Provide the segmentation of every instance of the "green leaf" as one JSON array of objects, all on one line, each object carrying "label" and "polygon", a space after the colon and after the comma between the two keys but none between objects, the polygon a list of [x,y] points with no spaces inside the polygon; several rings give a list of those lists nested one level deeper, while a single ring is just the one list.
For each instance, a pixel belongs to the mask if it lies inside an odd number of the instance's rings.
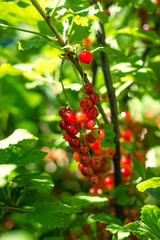
[{"label": "green leaf", "polygon": [[105,124],[104,127],[104,140],[101,140],[100,144],[102,148],[109,148],[114,149],[115,147],[115,142],[114,144],[113,140],[115,136],[115,134],[113,128],[113,124]]},{"label": "green leaf", "polygon": [[72,206],[81,208],[82,207],[86,207],[91,205],[92,204],[100,205],[107,201],[109,199],[105,196],[100,195],[98,196],[93,196],[89,194],[85,193],[79,193],[74,196],[66,198],[65,201],[71,204]]},{"label": "green leaf", "polygon": [[47,42],[46,38],[40,37],[36,37],[30,40],[24,41],[26,40],[20,40],[18,43],[18,48],[19,50],[23,50],[25,51],[29,50],[33,48],[38,48],[45,45]]},{"label": "green leaf", "polygon": [[12,171],[16,168],[16,165],[12,164],[0,164],[0,187],[4,187],[7,183],[7,176],[9,176]]},{"label": "green leaf", "polygon": [[23,240],[32,240],[36,239],[31,235],[32,234],[28,232],[23,230],[11,230],[13,231],[8,231],[4,234],[1,236],[1,240],[20,240],[18,239]]},{"label": "green leaf", "polygon": [[159,240],[160,238],[160,209],[156,206],[145,205],[142,210],[141,215],[141,221],[137,221],[126,225],[125,227],[134,233],[139,237],[140,236],[146,236],[152,240]]},{"label": "green leaf", "polygon": [[127,186],[124,184],[120,184],[120,185],[113,189],[112,188],[110,192],[112,196],[116,199],[117,204],[124,206],[125,205],[128,203],[129,203],[130,199],[127,195]]},{"label": "green leaf", "polygon": [[63,222],[63,218],[62,214],[70,214],[82,211],[74,208],[65,204],[59,202],[57,203],[51,203],[39,201],[36,201],[33,205],[35,208],[35,210],[26,216],[29,221],[33,222],[37,222],[43,225],[43,226],[47,226],[47,228],[59,228],[63,227],[64,223]]},{"label": "green leaf", "polygon": [[130,235],[130,231],[129,231],[122,226],[118,225],[119,224],[115,224],[111,223],[113,224],[109,224],[106,229],[110,231],[114,236],[115,234],[117,238],[115,239],[119,240],[123,240]]},{"label": "green leaf", "polygon": [[27,147],[34,147],[38,139],[38,138],[33,135],[26,130],[24,129],[18,129],[14,131],[10,136],[5,139],[0,141],[0,149],[8,148],[10,144],[14,145],[19,144],[20,146]]},{"label": "green leaf", "polygon": [[160,187],[160,177],[156,177],[152,178],[140,183],[136,186],[137,188],[140,192],[144,192],[146,190],[150,188],[156,188]]},{"label": "green leaf", "polygon": [[122,52],[116,49],[111,48],[108,44],[107,46],[103,47],[99,47],[91,51],[94,55],[94,52],[102,52],[102,51],[108,54],[108,56],[112,55],[116,55],[116,56],[121,58],[123,61],[129,61],[129,60],[126,55]]},{"label": "green leaf", "polygon": [[48,154],[46,152],[35,150],[22,148],[18,148],[14,146],[10,146],[9,148],[5,149],[0,149],[0,164],[15,164],[20,166],[32,163],[38,163],[42,162],[43,158]]},{"label": "green leaf", "polygon": [[96,20],[102,23],[103,24],[109,23],[108,22],[108,17],[105,13],[101,12],[98,12],[93,15],[89,15],[88,18],[94,20]]},{"label": "green leaf", "polygon": [[97,221],[99,221],[107,224],[111,223],[109,224],[114,224],[121,225],[122,227],[122,222],[120,220],[114,216],[110,214],[101,213],[99,214],[93,215],[91,218]]}]

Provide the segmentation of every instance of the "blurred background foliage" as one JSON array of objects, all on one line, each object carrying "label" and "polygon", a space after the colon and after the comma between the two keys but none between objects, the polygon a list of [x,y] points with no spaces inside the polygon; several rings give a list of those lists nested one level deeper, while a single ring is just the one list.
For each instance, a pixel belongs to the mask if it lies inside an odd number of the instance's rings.
[{"label": "blurred background foliage", "polygon": [[[93,8],[88,1],[61,1],[55,10],[52,20],[60,33],[65,37],[69,46],[74,48],[76,55],[83,49],[87,49],[93,53],[93,62],[83,67],[92,82],[96,68],[95,85],[95,91],[100,94],[102,105],[109,117],[110,113],[109,103],[104,81],[99,53],[96,49],[99,47],[96,40],[95,20],[99,20],[104,24],[107,45],[105,50],[108,54],[113,84],[115,89],[118,102],[118,111],[121,129],[125,129],[126,125],[122,112],[127,111],[131,114],[130,126],[134,140],[127,144],[133,150],[138,148],[142,152],[141,146],[143,145],[147,159],[146,165],[152,167],[156,166],[160,167],[160,100],[160,4],[155,0],[111,1],[113,0],[99,1]],[[56,41],[52,44],[49,38],[43,36],[55,37],[29,0],[4,1],[0,0],[0,121],[0,140],[10,136],[16,129],[24,129],[39,138],[36,149],[46,146],[52,149],[52,160],[30,165],[22,169],[18,168],[15,175],[15,168],[11,165],[11,170],[5,174],[12,177],[26,171],[26,176],[30,169],[38,172],[48,177],[48,190],[52,189],[51,178],[55,185],[53,199],[57,200],[80,191],[88,192],[89,184],[82,180],[77,171],[77,165],[72,158],[72,153],[63,138],[62,132],[58,125],[60,118],[57,113],[60,107],[67,104],[60,82],[60,67],[63,50]],[[80,90],[82,86],[80,77],[74,67],[69,61],[65,61],[62,71],[62,77],[69,100],[74,110],[78,108],[81,95]],[[37,194],[43,195],[42,186],[34,185],[39,193],[33,192],[34,184],[22,204],[29,202],[33,197],[37,198]],[[56,5],[58,1],[39,0],[40,5],[49,13]],[[27,224],[26,220],[15,214],[14,219],[22,224]],[[13,29],[13,27],[37,32],[43,35],[38,35]],[[23,235],[22,240],[33,239],[30,235],[19,232],[16,234]],[[98,14],[99,3],[103,9],[103,14]],[[100,115],[98,121],[104,123]],[[41,229],[41,234],[45,233],[45,229]],[[34,229],[39,229],[37,224]],[[140,127],[134,129],[135,125]],[[139,140],[135,137],[139,135]],[[45,240],[50,238],[42,238]]]}]

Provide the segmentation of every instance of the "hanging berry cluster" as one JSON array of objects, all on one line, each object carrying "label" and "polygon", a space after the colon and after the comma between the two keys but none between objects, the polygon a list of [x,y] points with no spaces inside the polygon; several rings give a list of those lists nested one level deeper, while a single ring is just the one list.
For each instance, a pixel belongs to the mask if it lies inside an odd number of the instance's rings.
[{"label": "hanging berry cluster", "polygon": [[[76,162],[80,162],[78,166],[79,171],[85,176],[91,185],[95,185],[98,183],[99,179],[97,175],[95,175],[95,170],[99,168],[101,164],[100,160],[92,157],[92,154],[89,149],[89,144],[96,142],[97,138],[99,137],[100,133],[99,128],[95,127],[96,119],[98,114],[98,110],[95,106],[99,101],[99,95],[94,92],[94,87],[91,83],[87,83],[84,87],[84,91],[87,96],[81,99],[80,104],[82,110],[75,113],[69,108],[64,106],[59,109],[59,114],[62,118],[59,123],[60,128],[65,131],[63,134],[64,139],[69,142],[70,148],[74,151],[73,157]],[[82,134],[82,132],[82,126],[84,130]],[[79,137],[75,136],[79,133]]]}]

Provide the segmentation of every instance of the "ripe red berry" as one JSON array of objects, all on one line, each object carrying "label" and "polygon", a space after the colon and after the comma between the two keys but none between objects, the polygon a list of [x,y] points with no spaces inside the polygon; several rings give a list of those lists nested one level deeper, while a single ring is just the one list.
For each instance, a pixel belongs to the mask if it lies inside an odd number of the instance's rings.
[{"label": "ripe red berry", "polygon": [[89,156],[85,154],[86,155],[82,155],[81,159],[81,163],[86,164],[88,164],[90,161],[90,157]]},{"label": "ripe red berry", "polygon": [[126,121],[129,121],[131,117],[130,118],[130,113],[127,111],[125,111],[121,113],[121,116],[125,118]]},{"label": "ripe red berry", "polygon": [[64,131],[63,136],[66,141],[70,141],[68,140],[72,137],[66,132],[65,133]]},{"label": "ripe red berry", "polygon": [[127,156],[122,156],[120,162],[121,167],[131,166],[132,162],[130,155],[125,155]]},{"label": "ripe red berry", "polygon": [[76,121],[81,124],[81,123],[85,123],[87,119],[88,118],[86,113],[82,111],[81,112],[77,112],[76,115]]},{"label": "ripe red berry", "polygon": [[68,124],[71,124],[75,122],[76,118],[75,113],[71,111],[68,111],[64,113],[63,117],[65,121],[67,121]]},{"label": "ripe red berry", "polygon": [[80,139],[77,137],[75,136],[71,138],[70,137],[69,144],[71,147],[78,147],[80,144]]},{"label": "ripe red berry", "polygon": [[69,108],[65,107],[67,106],[62,106],[59,111],[59,115],[63,118],[64,113],[67,111],[69,111]]},{"label": "ripe red berry", "polygon": [[87,142],[90,143],[94,143],[96,141],[96,137],[95,139],[91,134],[87,134],[86,139]]},{"label": "ripe red berry", "polygon": [[70,125],[69,125],[66,127],[66,131],[69,135],[74,136],[78,133],[78,129],[77,126],[76,126],[72,124]]},{"label": "ripe red berry", "polygon": [[97,194],[97,187],[96,186],[92,186],[94,187],[90,188],[89,193],[95,195]]},{"label": "ripe red berry", "polygon": [[121,172],[123,176],[123,177],[127,177],[131,176],[131,174],[132,170],[129,168],[123,168],[122,167]]},{"label": "ripe red berry", "polygon": [[108,190],[113,188],[114,186],[113,177],[111,176],[107,176],[104,180],[104,184],[105,186]]},{"label": "ripe red berry", "polygon": [[92,161],[91,159],[90,166],[94,169],[100,169],[101,165],[101,161],[98,159],[93,159]]},{"label": "ripe red berry", "polygon": [[87,166],[83,166],[81,170],[81,173],[85,176],[89,176],[93,174],[93,169],[90,167],[86,165]]},{"label": "ripe red berry", "polygon": [[80,106],[85,110],[89,109],[92,105],[92,102],[90,98],[86,97],[82,98],[80,102]]},{"label": "ripe red berry", "polygon": [[94,175],[89,176],[89,179],[88,180],[91,185],[96,185],[98,183],[99,179],[97,176],[93,174]]},{"label": "ripe red berry", "polygon": [[99,128],[93,128],[90,133],[94,138],[98,138],[100,136],[100,132]]},{"label": "ripe red berry", "polygon": [[85,127],[87,130],[91,130],[94,126],[95,125],[95,121],[91,119],[87,120],[85,123]]},{"label": "ripe red berry", "polygon": [[68,124],[67,123],[64,119],[61,119],[59,123],[59,127],[63,130],[65,130]]},{"label": "ripe red berry", "polygon": [[93,57],[92,55],[93,54],[86,50],[82,51],[78,56],[78,57],[81,63],[85,64],[91,62]]},{"label": "ripe red berry", "polygon": [[96,107],[92,106],[92,108],[91,106],[87,112],[87,114],[88,118],[92,119],[96,119],[97,115],[98,115],[98,111]]},{"label": "ripe red berry", "polygon": [[75,153],[74,151],[73,158],[76,162],[80,162],[82,157],[80,153],[76,151]]},{"label": "ripe red berry", "polygon": [[68,240],[78,240],[78,236],[74,233],[70,233],[68,236]]},{"label": "ripe red berry", "polygon": [[79,163],[78,168],[80,172],[81,172],[84,165],[81,163]]},{"label": "ripe red berry", "polygon": [[99,95],[96,93],[92,93],[90,96],[91,102],[92,100],[93,105],[96,105],[99,101]]},{"label": "ripe red berry", "polygon": [[89,150],[88,146],[84,144],[81,144],[79,147],[79,153],[82,154],[87,154]]},{"label": "ripe red berry", "polygon": [[6,228],[4,229],[9,230],[13,228],[14,224],[15,224],[13,219],[9,217],[8,217],[4,219],[2,223],[3,228]]},{"label": "ripe red berry", "polygon": [[94,88],[93,84],[89,83],[88,82],[85,86],[85,90],[86,94],[91,95],[93,93],[94,89]]}]

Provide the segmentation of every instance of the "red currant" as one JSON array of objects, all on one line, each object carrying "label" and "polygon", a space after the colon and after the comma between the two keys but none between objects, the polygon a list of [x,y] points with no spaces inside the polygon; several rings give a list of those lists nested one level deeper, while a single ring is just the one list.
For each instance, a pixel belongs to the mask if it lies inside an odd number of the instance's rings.
[{"label": "red currant", "polygon": [[90,162],[90,166],[94,169],[100,169],[101,165],[101,161],[98,159],[94,159]]},{"label": "red currant", "polygon": [[95,121],[91,119],[87,120],[85,123],[85,127],[87,130],[91,130],[94,126],[95,125]]},{"label": "red currant", "polygon": [[91,185],[96,185],[97,184],[99,180],[98,176],[97,176],[93,174],[94,175],[89,176],[89,179],[88,180]]},{"label": "red currant", "polygon": [[73,125],[69,125],[66,127],[66,131],[69,135],[74,136],[78,133],[78,129],[77,126],[76,126],[72,124]]},{"label": "red currant", "polygon": [[61,119],[59,123],[59,127],[63,130],[65,130],[67,126],[67,122],[63,119]]},{"label": "red currant", "polygon": [[81,172],[84,165],[81,163],[79,163],[78,168],[80,172]]},{"label": "red currant", "polygon": [[92,93],[90,96],[91,102],[92,100],[93,105],[96,105],[99,101],[99,95],[96,93]]},{"label": "red currant", "polygon": [[130,155],[126,155],[128,156],[122,156],[120,162],[121,167],[131,166],[132,162]]},{"label": "red currant", "polygon": [[71,137],[67,132],[65,132],[64,131],[63,136],[66,141],[69,141]]},{"label": "red currant", "polygon": [[97,187],[96,186],[92,186],[94,187],[90,188],[89,193],[95,195],[97,194]]},{"label": "red currant", "polygon": [[70,109],[65,106],[62,106],[59,111],[59,115],[63,118],[64,113]]},{"label": "red currant", "polygon": [[82,154],[87,154],[89,150],[88,146],[84,144],[81,144],[79,147],[79,153]]},{"label": "red currant", "polygon": [[76,162],[80,162],[81,161],[81,157],[82,157],[80,153],[78,152],[74,152],[73,157],[73,158]]},{"label": "red currant", "polygon": [[71,124],[75,122],[76,118],[75,113],[71,111],[68,111],[64,113],[63,117],[65,121],[67,121],[68,124]]},{"label": "red currant", "polygon": [[88,164],[90,161],[90,157],[87,155],[82,155],[81,159],[81,163],[86,164]]},{"label": "red currant", "polygon": [[92,231],[91,228],[90,224],[86,223],[85,222],[82,226],[82,231],[86,234],[88,234]]},{"label": "red currant", "polygon": [[93,57],[91,53],[89,51],[85,50],[81,52],[78,56],[79,59],[81,63],[85,64],[91,62]]},{"label": "red currant", "polygon": [[113,188],[114,186],[113,177],[111,176],[107,176],[104,180],[104,184],[105,186],[108,190]]},{"label": "red currant", "polygon": [[85,110],[89,109],[92,105],[92,102],[90,98],[86,97],[82,98],[80,102],[80,106]]},{"label": "red currant", "polygon": [[83,166],[81,170],[81,173],[85,176],[89,176],[93,174],[93,169],[90,167],[86,165],[87,166]]},{"label": "red currant", "polygon": [[93,107],[90,107],[87,113],[87,116],[91,119],[96,119],[97,115],[98,115],[98,111],[96,107],[92,106]]},{"label": "red currant", "polygon": [[78,147],[80,144],[80,139],[77,137],[75,136],[71,138],[70,137],[69,144],[71,147]]},{"label": "red currant", "polygon": [[81,112],[77,112],[76,115],[76,121],[81,124],[81,123],[85,123],[87,119],[88,118],[86,113],[82,111]]},{"label": "red currant", "polygon": [[91,95],[92,94],[94,90],[94,86],[90,83],[87,83],[85,86],[85,90],[86,94]]},{"label": "red currant", "polygon": [[123,168],[122,167],[121,172],[123,176],[123,177],[127,177],[131,176],[131,174],[132,170],[128,168]]},{"label": "red currant", "polygon": [[95,139],[91,134],[87,134],[86,139],[87,142],[90,143],[94,143],[96,141],[96,137]]}]

